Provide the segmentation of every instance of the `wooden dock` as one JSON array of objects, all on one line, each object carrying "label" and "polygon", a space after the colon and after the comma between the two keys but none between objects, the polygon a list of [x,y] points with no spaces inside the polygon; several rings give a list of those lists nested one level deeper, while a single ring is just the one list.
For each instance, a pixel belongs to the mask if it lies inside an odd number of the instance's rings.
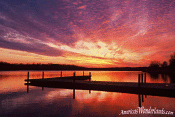
[{"label": "wooden dock", "polygon": [[127,82],[116,82],[98,81],[90,81],[91,77],[92,76],[73,76],[71,77],[65,77],[63,78],[59,77],[55,78],[39,79],[26,79],[27,83],[25,83],[25,85],[29,85],[42,87],[59,88],[73,89],[90,90],[106,91],[111,92],[118,92],[136,94],[140,94],[157,96],[170,97],[171,97],[175,98],[175,84],[163,83],[145,83]]}]

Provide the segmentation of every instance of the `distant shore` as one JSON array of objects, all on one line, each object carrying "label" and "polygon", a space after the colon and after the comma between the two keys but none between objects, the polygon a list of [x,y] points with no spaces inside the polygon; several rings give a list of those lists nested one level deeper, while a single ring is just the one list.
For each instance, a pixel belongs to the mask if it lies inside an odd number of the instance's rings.
[{"label": "distant shore", "polygon": [[62,71],[71,70],[77,70],[84,71],[82,70],[87,71],[89,70],[94,71],[141,71],[151,73],[173,74],[175,73],[175,69],[171,69],[170,67],[162,68],[161,67],[159,68],[142,67],[121,67],[105,68],[89,68],[83,67],[72,65],[53,64],[12,64],[4,62],[0,62],[0,71],[12,71],[29,70],[34,70],[38,71],[43,70],[64,70]]},{"label": "distant shore", "polygon": [[74,65],[70,65],[54,64],[12,64],[4,62],[0,62],[0,71],[13,71],[28,70],[86,70],[101,71],[143,71],[147,69],[147,67],[121,67],[105,68],[90,68],[82,67]]}]

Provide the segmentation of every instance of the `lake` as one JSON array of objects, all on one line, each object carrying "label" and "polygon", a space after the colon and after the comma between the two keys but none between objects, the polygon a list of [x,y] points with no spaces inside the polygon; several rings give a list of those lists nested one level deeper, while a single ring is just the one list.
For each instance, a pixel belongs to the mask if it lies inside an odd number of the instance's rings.
[{"label": "lake", "polygon": [[[34,116],[43,117],[57,117],[84,116],[95,117],[99,116],[101,117],[132,116],[148,116],[152,117],[156,115],[152,114],[125,114],[129,112],[139,111],[139,103],[143,109],[154,109],[172,112],[170,115],[161,114],[157,116],[175,116],[175,98],[154,96],[146,95],[148,96],[142,95],[132,94],[116,92],[110,92],[87,90],[77,90],[56,88],[52,88],[29,86],[29,93],[27,93],[27,86],[23,84],[25,83],[23,79],[27,79],[27,71],[1,71],[0,74],[0,117],[36,117]],[[143,73],[140,71],[91,71],[92,77],[91,81],[101,81],[124,82],[138,82],[138,74]],[[172,78],[166,75],[156,74],[158,75],[147,74],[147,83],[172,83]],[[56,77],[60,76],[60,71],[44,71],[44,77],[47,78]],[[42,71],[30,71],[29,75],[30,79],[38,78],[42,78]],[[61,76],[72,76],[74,71],[63,71]],[[76,75],[83,75],[83,71],[76,71]],[[85,71],[84,74],[89,76],[89,71]],[[123,112],[127,112],[124,114]]]}]

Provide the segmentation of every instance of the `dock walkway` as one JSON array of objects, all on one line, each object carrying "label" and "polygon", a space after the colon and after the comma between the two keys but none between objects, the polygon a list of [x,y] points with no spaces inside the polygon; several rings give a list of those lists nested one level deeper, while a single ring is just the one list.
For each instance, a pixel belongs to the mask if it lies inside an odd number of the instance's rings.
[{"label": "dock walkway", "polygon": [[60,88],[72,89],[91,90],[105,91],[114,92],[119,92],[135,94],[153,95],[156,96],[175,97],[175,84],[163,83],[140,83],[140,85],[137,84],[139,83],[133,82],[117,82],[99,81],[90,81],[90,76],[76,76],[64,78],[59,77],[55,78],[39,79],[28,79],[24,80],[27,81],[26,85],[38,86],[41,87]]}]

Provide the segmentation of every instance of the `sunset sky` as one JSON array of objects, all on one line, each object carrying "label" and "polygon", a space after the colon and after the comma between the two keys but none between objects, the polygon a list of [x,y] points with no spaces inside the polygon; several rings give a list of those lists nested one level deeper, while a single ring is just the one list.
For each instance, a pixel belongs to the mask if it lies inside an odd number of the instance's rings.
[{"label": "sunset sky", "polygon": [[0,0],[0,61],[12,63],[43,63],[66,64],[70,64],[87,67],[126,67],[149,66],[150,62],[156,60],[161,62],[169,60],[172,53],[175,52],[175,0]]}]

